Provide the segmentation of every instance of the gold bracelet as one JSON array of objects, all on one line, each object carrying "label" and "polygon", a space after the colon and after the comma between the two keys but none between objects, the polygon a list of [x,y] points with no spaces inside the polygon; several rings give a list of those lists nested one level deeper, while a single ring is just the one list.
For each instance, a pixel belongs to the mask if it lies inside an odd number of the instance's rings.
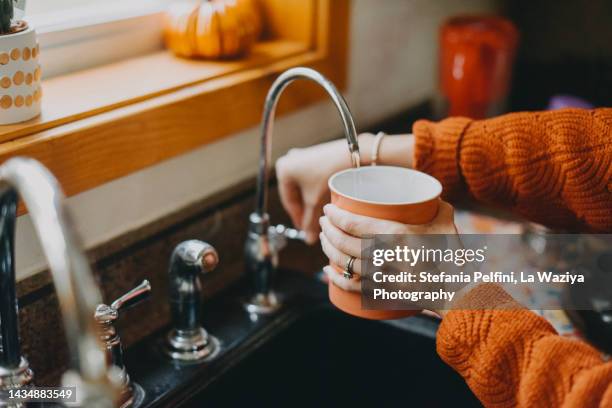
[{"label": "gold bracelet", "polygon": [[376,136],[372,147],[371,160],[371,164],[372,166],[376,166],[378,161],[379,151],[382,140],[386,135],[384,132],[378,132]]}]

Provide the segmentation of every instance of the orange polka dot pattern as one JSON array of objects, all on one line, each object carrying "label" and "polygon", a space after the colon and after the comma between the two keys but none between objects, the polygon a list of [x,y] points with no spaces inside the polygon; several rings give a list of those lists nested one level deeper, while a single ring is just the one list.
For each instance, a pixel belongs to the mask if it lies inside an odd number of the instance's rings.
[{"label": "orange polka dot pattern", "polygon": [[[19,108],[30,107],[34,104],[40,102],[42,95],[42,90],[40,85],[41,75],[41,70],[38,64],[32,72],[26,72],[22,70],[18,70],[9,75],[0,76],[0,91],[3,89],[7,90],[13,87],[28,87],[14,96],[0,93],[0,109],[5,110],[13,108]],[[4,51],[0,51],[0,66],[8,65],[12,61],[17,61],[21,60],[26,61],[34,60],[38,58],[40,51],[38,43],[35,47],[14,48]]]}]

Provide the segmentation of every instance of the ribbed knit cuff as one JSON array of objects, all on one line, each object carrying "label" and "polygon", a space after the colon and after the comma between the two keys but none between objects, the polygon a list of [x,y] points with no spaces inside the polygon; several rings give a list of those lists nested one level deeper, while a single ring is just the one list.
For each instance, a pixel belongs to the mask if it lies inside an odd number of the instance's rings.
[{"label": "ribbed knit cuff", "polygon": [[443,197],[448,200],[461,194],[464,190],[459,162],[459,149],[462,137],[467,127],[473,121],[468,118],[457,117],[443,120],[437,123],[425,120],[418,120],[413,126],[413,133],[415,137],[415,168],[429,174],[439,180],[443,186]]},{"label": "ribbed knit cuff", "polygon": [[506,310],[511,309],[524,309],[524,307],[519,303],[500,286],[492,283],[483,283],[474,287],[461,297],[453,307],[453,309],[462,310],[491,310],[502,309]]}]

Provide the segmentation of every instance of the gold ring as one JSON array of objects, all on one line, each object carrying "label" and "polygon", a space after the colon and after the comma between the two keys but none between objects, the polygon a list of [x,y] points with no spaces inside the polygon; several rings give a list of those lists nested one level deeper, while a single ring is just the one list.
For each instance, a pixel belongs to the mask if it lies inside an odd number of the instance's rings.
[{"label": "gold ring", "polygon": [[349,257],[345,265],[345,268],[343,273],[343,277],[348,280],[352,279],[354,275],[353,268],[356,257],[350,256]]}]

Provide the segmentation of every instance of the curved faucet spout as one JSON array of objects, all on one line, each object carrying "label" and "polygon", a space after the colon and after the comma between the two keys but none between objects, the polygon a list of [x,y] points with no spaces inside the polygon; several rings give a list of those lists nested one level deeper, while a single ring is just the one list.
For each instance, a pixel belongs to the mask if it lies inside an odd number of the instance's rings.
[{"label": "curved faucet spout", "polygon": [[271,285],[275,272],[278,260],[278,253],[286,240],[295,238],[303,240],[304,233],[283,226],[271,227],[269,223],[269,217],[267,212],[273,126],[276,107],[281,94],[289,84],[298,79],[304,79],[312,81],[320,85],[330,96],[340,114],[353,166],[358,168],[360,156],[356,128],[350,111],[344,99],[336,88],[331,82],[318,72],[308,68],[299,67],[288,70],[280,75],[273,83],[267,95],[264,108],[262,127],[261,146],[255,210],[250,216],[249,223],[249,231],[245,246],[245,253],[247,270],[253,281],[254,289],[254,295],[246,305],[248,313],[261,314],[272,313],[280,307],[280,301],[272,291]]},{"label": "curved faucet spout", "polygon": [[[111,379],[111,373],[99,340],[94,314],[97,306],[101,301],[101,296],[79,241],[74,231],[65,207],[63,194],[56,180],[48,170],[35,160],[23,158],[13,158],[0,166],[0,267],[2,292],[14,292],[14,228],[18,193],[28,209],[50,269],[60,304],[70,354],[77,359],[70,364],[81,374],[77,381],[82,382],[90,406],[111,406],[117,388]],[[0,309],[2,313],[2,343],[11,346],[3,350],[1,365],[13,366],[21,359],[16,328],[17,322],[17,305],[13,297],[0,297]]]},{"label": "curved faucet spout", "polygon": [[261,147],[257,191],[256,214],[262,218],[266,217],[271,156],[272,134],[276,107],[283,91],[289,84],[298,79],[306,79],[317,83],[328,93],[340,114],[353,167],[359,167],[359,148],[357,138],[357,133],[353,118],[346,102],[333,83],[318,72],[312,69],[303,67],[288,69],[275,80],[268,93],[265,101],[262,125]]}]

